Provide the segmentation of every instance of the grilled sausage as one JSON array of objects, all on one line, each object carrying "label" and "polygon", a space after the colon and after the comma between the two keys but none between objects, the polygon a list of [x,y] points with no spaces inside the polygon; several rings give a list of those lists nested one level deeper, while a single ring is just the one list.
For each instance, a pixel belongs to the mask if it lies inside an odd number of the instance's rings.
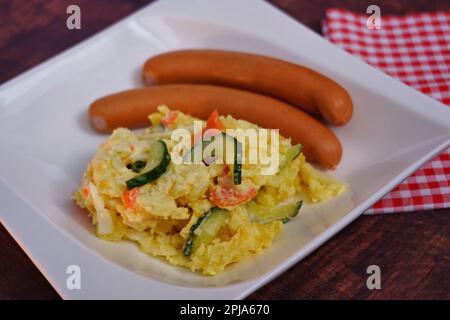
[{"label": "grilled sausage", "polygon": [[327,122],[333,125],[343,125],[351,119],[353,111],[353,104],[350,96],[344,88],[329,78],[308,68],[278,59],[260,55],[219,50],[183,50],[165,53],[152,57],[145,62],[142,73],[143,80],[147,85],[162,84],[173,84],[182,83],[219,85],[252,91],[282,100],[313,115],[323,118]]}]

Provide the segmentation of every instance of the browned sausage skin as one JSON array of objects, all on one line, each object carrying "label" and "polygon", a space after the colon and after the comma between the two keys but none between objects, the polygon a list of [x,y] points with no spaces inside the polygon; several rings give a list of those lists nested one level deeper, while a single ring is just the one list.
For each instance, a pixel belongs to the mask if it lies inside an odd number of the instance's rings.
[{"label": "browned sausage skin", "polygon": [[182,50],[164,53],[150,58],[145,62],[142,73],[143,80],[148,85],[185,83],[208,84],[224,86],[247,90],[270,96],[284,101],[313,115],[319,116],[332,125],[343,125],[351,119],[353,111],[352,99],[345,89],[334,81],[323,75],[308,68],[275,58],[255,54],[218,50]]},{"label": "browned sausage skin", "polygon": [[164,85],[126,91],[110,95],[99,99],[92,103],[89,110],[90,119],[94,128],[101,132],[109,132],[118,127],[136,128],[148,125],[147,115],[156,111],[158,106],[164,104],[171,108],[205,120],[216,109],[223,115],[231,115],[236,118],[244,119],[266,128],[279,129],[282,135],[291,138],[293,142],[304,144],[304,153],[308,160],[317,163],[325,168],[332,169],[340,162],[342,154],[342,148],[338,139],[331,130],[309,115],[281,101],[265,96],[241,90],[207,85]]}]

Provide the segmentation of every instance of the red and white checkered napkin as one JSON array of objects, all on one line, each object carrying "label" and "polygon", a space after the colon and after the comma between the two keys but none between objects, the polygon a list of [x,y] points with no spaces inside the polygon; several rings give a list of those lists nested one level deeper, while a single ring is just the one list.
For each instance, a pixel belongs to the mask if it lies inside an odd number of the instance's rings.
[{"label": "red and white checkered napkin", "polygon": [[[400,80],[412,87],[450,106],[450,12],[412,14],[404,16],[381,16],[381,28],[372,30],[367,27],[367,21],[368,15],[354,13],[339,9],[329,9],[326,13],[326,18],[323,22],[323,35],[332,42],[371,65]],[[404,181],[365,213],[390,213],[442,208],[450,208],[450,149],[447,149]]]}]

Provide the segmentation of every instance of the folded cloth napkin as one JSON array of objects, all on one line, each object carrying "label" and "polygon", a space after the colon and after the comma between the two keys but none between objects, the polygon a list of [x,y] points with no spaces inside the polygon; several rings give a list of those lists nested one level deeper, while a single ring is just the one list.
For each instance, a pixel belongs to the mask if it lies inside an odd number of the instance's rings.
[{"label": "folded cloth napkin", "polygon": [[[368,29],[367,24],[368,15],[354,13],[346,10],[336,9],[328,9],[322,25],[323,34],[330,41],[375,67],[410,86],[450,106],[450,12],[444,12],[411,14],[404,16],[389,16],[381,15],[381,29]],[[366,212],[368,214],[402,212],[443,208],[450,208],[450,148],[426,164],[415,173],[404,181]]]}]

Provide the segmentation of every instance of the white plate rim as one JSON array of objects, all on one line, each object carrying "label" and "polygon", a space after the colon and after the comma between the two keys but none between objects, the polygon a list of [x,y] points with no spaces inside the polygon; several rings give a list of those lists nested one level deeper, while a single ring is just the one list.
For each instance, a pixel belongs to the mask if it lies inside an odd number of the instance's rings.
[{"label": "white plate rim", "polygon": [[[187,292],[192,290],[193,298],[241,299],[278,276],[321,245],[351,222],[404,179],[441,151],[450,146],[450,139],[448,139],[408,167],[389,183],[379,190],[363,203],[354,209],[342,219],[303,248],[301,253],[282,263],[273,271],[260,278],[238,285],[232,285],[225,288],[199,289],[186,288]],[[38,268],[46,277],[59,294],[64,298],[88,298],[93,296],[89,294],[84,295],[72,294],[75,292],[66,290],[61,282],[64,276],[56,276],[49,270],[48,266],[44,266],[38,254],[34,254],[36,245],[31,245],[32,239],[28,236],[24,235],[16,221],[7,221],[2,217],[1,221]],[[154,4],[150,4],[124,19],[115,23],[101,32],[85,40],[37,66],[6,82],[0,86],[0,92],[18,84],[24,79],[42,71],[49,66],[64,59],[77,50],[81,50],[97,39],[118,28],[124,23],[151,10]],[[382,80],[388,79],[398,86],[403,86],[423,99],[430,99],[426,102],[432,103],[442,108],[448,108],[441,104],[390,78],[377,70],[375,71],[383,76]],[[14,198],[15,194],[0,177],[0,199]],[[5,205],[4,209],[13,210],[26,204],[17,202],[11,202],[9,208]],[[61,233],[61,238],[72,246],[78,244]],[[41,224],[51,225],[43,216],[36,215]],[[251,0],[254,5],[271,6],[258,0]],[[203,5],[203,0],[198,0],[189,5]],[[362,63],[367,70],[375,70]],[[123,273],[122,269],[114,270],[114,272]],[[300,29],[305,27],[295,21]],[[308,30],[312,34],[323,41],[319,36]],[[228,5],[232,8],[234,4],[230,1]],[[108,266],[114,268],[113,264],[109,262]],[[157,285],[167,286],[156,281]],[[199,295],[199,290],[205,293]],[[355,58],[355,63],[360,63]],[[27,210],[33,210],[30,206]],[[83,256],[88,252],[82,252]],[[177,0],[172,0],[175,4]],[[141,276],[135,275],[139,279]],[[286,16],[287,19],[293,19]]]}]

